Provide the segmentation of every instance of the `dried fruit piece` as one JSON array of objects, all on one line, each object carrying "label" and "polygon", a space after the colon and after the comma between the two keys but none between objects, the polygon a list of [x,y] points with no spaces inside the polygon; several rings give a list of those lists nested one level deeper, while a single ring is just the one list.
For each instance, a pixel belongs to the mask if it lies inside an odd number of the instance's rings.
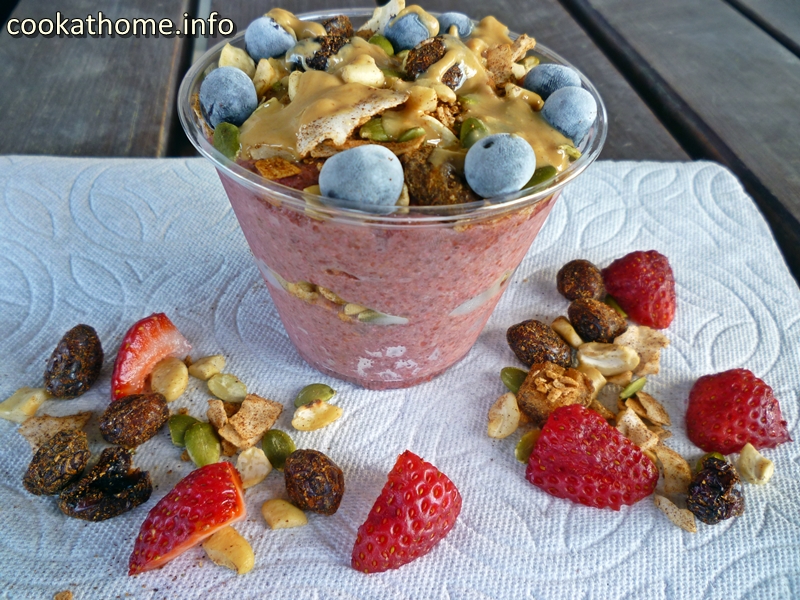
[{"label": "dried fruit piece", "polygon": [[92,412],[85,411],[72,415],[60,417],[55,417],[48,415],[44,415],[29,418],[22,423],[17,432],[24,437],[29,443],[34,452],[55,435],[61,431],[78,431],[84,428],[92,416]]},{"label": "dried fruit piece", "polygon": [[337,35],[349,38],[354,35],[352,24],[349,18],[345,15],[338,15],[321,22],[326,31],[330,35]]},{"label": "dried fruit piece", "polygon": [[570,347],[548,326],[538,320],[527,320],[509,328],[506,336],[510,347],[520,361],[529,366],[538,363],[550,362],[565,367],[570,367],[572,359],[572,353]]},{"label": "dried fruit piece", "polygon": [[294,442],[286,432],[280,430],[272,429],[266,432],[262,440],[262,448],[271,464],[278,470],[283,470],[285,463],[287,457],[295,451],[296,447]]},{"label": "dried fruit piece", "polygon": [[519,409],[529,417],[534,424],[541,427],[556,408],[573,404],[588,406],[592,399],[593,386],[586,376],[577,370],[571,368],[567,369],[555,364],[547,362],[533,365],[526,379],[520,389],[516,397]]},{"label": "dried fruit piece", "polygon": [[127,512],[148,500],[152,492],[152,485],[149,474],[132,467],[132,453],[128,450],[118,447],[103,449],[98,462],[89,473],[61,493],[58,505],[60,510],[68,516],[89,521],[103,521]]},{"label": "dried fruit piece", "polygon": [[351,564],[354,569],[368,573],[374,573],[398,568],[429,553],[453,528],[461,510],[462,498],[454,483],[437,468],[409,451],[405,451],[398,459],[388,476],[388,480],[374,504],[365,522],[359,527],[352,553]]},{"label": "dried fruit piece", "polygon": [[87,437],[83,431],[60,431],[42,445],[36,452],[23,478],[23,485],[28,492],[37,495],[51,495],[56,494],[80,476],[87,465],[90,456]]},{"label": "dried fruit piece", "polygon": [[152,508],[141,526],[129,562],[129,576],[160,567],[190,548],[200,543],[217,531],[247,517],[240,477],[234,466],[226,462],[218,462],[192,471]]},{"label": "dried fruit piece", "polygon": [[749,483],[757,485],[763,485],[768,483],[774,473],[774,463],[760,454],[749,442],[741,450],[737,463],[737,468],[743,479]]},{"label": "dried fruit piece", "polygon": [[786,423],[783,419],[778,401],[774,396],[771,387],[748,370],[734,369],[720,373],[699,378],[690,391],[686,415],[687,435],[692,442],[707,452],[717,451],[726,454],[739,452],[746,443],[751,443],[756,449],[773,448],[782,443],[791,441]]},{"label": "dried fruit piece", "polygon": [[743,514],[745,507],[744,497],[738,488],[739,478],[734,467],[726,461],[713,457],[707,457],[702,464],[702,469],[694,476],[688,488],[687,508],[698,518],[706,524],[712,525],[732,517],[737,517]]},{"label": "dried fruit piece", "polygon": [[241,452],[237,460],[236,467],[240,474],[242,479],[243,488],[246,489],[258,484],[266,478],[272,470],[272,466],[263,450],[256,447],[252,447]]},{"label": "dried fruit piece", "polygon": [[104,358],[101,342],[95,330],[90,326],[83,324],[79,324],[68,331],[59,342],[48,360],[44,375],[45,388],[54,398],[67,399],[74,398],[83,394],[92,386],[99,376]]},{"label": "dried fruit piece", "polygon": [[150,385],[151,391],[162,394],[165,398],[167,402],[172,402],[181,396],[187,388],[188,382],[188,370],[186,364],[181,359],[174,357],[168,357],[156,364],[151,374],[151,381]]},{"label": "dried fruit piece", "polygon": [[557,287],[560,294],[571,301],[583,298],[589,298],[601,300],[605,297],[606,293],[601,272],[594,264],[589,261],[581,259],[577,259],[569,262],[560,269],[557,275]]},{"label": "dried fruit piece", "polygon": [[627,313],[631,319],[640,324],[659,329],[667,328],[674,318],[676,307],[675,283],[672,270],[667,257],[654,250],[633,252],[611,263],[602,273],[603,278],[607,291]]},{"label": "dried fruit piece", "polygon": [[234,374],[219,373],[209,378],[207,382],[209,391],[217,397],[224,401],[231,402],[242,402],[247,395],[247,386],[237,378]]},{"label": "dried fruit piece", "polygon": [[19,423],[25,422],[28,418],[33,417],[40,406],[49,396],[48,392],[43,388],[38,388],[22,387],[17,390],[8,398],[0,404],[0,418]]},{"label": "dried fruit piece", "polygon": [[497,439],[502,439],[509,436],[518,429],[520,418],[520,413],[515,395],[509,392],[501,396],[490,408],[488,414],[488,436]]},{"label": "dried fruit piece", "polygon": [[103,438],[110,443],[115,444],[128,448],[133,448],[152,438],[164,424],[168,421],[170,416],[164,396],[157,393],[137,394],[124,397],[110,404],[100,417],[99,426]]},{"label": "dried fruit piece", "polygon": [[309,404],[304,405],[296,409],[292,421],[292,426],[296,429],[302,431],[311,431],[323,428],[337,420],[342,416],[343,412],[342,408],[328,403],[321,400],[316,400]]},{"label": "dried fruit piece", "polygon": [[627,328],[627,322],[611,308],[605,304],[593,298],[582,298],[572,302],[568,309],[569,319],[578,335],[586,342],[601,342],[608,343],[613,341],[618,336],[625,332]]},{"label": "dried fruit piece", "polygon": [[198,422],[190,426],[186,431],[184,437],[184,443],[187,452],[192,461],[199,467],[201,467],[218,462],[220,458],[221,447],[219,439],[211,424],[202,422]]},{"label": "dried fruit piece", "polygon": [[267,500],[262,506],[262,514],[269,527],[274,530],[279,529],[285,529],[303,526],[307,524],[307,518],[301,510],[285,500],[276,498],[276,499]]},{"label": "dried fruit piece", "polygon": [[341,469],[326,455],[316,450],[297,450],[286,458],[284,466],[284,476],[286,489],[292,503],[302,510],[328,515],[332,515],[338,510],[344,491],[344,477]]},{"label": "dried fruit piece", "polygon": [[202,546],[208,557],[216,564],[233,570],[240,574],[244,574],[252,570],[255,561],[253,549],[247,540],[243,537],[230,525],[219,530],[203,542]]},{"label": "dried fruit piece", "polygon": [[164,313],[156,313],[135,323],[127,332],[124,337],[116,358],[111,384],[112,400],[117,400],[129,395],[141,393],[144,389],[146,377],[150,374],[157,363],[169,356],[184,357],[191,351],[191,345]]},{"label": "dried fruit piece", "polygon": [[594,507],[618,510],[623,505],[631,505],[653,493],[658,479],[658,470],[651,460],[635,445],[607,423],[597,413],[577,405],[572,405],[556,409],[546,423],[530,457],[526,473],[527,480],[551,495]]},{"label": "dried fruit piece", "polygon": [[213,355],[198,359],[191,364],[188,368],[188,374],[194,377],[206,381],[215,375],[222,372],[226,364],[225,356],[221,355]]}]

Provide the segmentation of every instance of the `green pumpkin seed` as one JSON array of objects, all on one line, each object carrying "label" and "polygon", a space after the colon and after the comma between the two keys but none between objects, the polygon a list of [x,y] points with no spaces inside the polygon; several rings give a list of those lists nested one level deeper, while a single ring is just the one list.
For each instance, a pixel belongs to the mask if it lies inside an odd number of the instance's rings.
[{"label": "green pumpkin seed", "polygon": [[517,394],[522,384],[525,380],[528,374],[526,371],[515,367],[504,367],[500,373],[500,377],[503,383],[512,393]]},{"label": "green pumpkin seed", "polygon": [[317,400],[321,400],[325,402],[329,401],[336,393],[330,386],[320,383],[314,383],[306,386],[298,393],[294,401],[294,405],[297,409],[301,406],[309,404]]},{"label": "green pumpkin seed", "polygon": [[552,166],[548,165],[546,166],[540,167],[535,170],[533,175],[525,187],[532,187],[555,177],[558,173],[557,169]]},{"label": "green pumpkin seed", "polygon": [[390,141],[390,138],[385,131],[380,118],[375,118],[364,124],[359,130],[359,134],[361,138],[375,141],[386,142]]},{"label": "green pumpkin seed", "polygon": [[265,434],[262,440],[262,448],[273,467],[279,470],[283,470],[286,459],[296,448],[295,444],[289,435],[283,431],[274,429],[270,429]]},{"label": "green pumpkin seed", "polygon": [[458,96],[457,99],[462,105],[475,105],[478,103],[478,99],[474,96],[470,95],[465,95],[463,96]]},{"label": "green pumpkin seed", "polygon": [[200,467],[220,461],[221,444],[213,427],[210,423],[198,422],[187,429],[185,433],[184,440],[187,453],[196,466]]},{"label": "green pumpkin seed", "polygon": [[525,68],[527,72],[534,67],[539,65],[540,61],[538,57],[532,56],[528,56],[519,61]]},{"label": "green pumpkin seed", "polygon": [[397,142],[405,142],[413,140],[421,136],[425,135],[425,130],[421,127],[417,127],[408,130],[399,136]]},{"label": "green pumpkin seed", "polygon": [[215,128],[213,136],[213,146],[230,160],[234,160],[240,151],[241,147],[239,136],[239,128],[230,123],[222,122]]},{"label": "green pumpkin seed", "polygon": [[712,452],[704,455],[699,459],[696,465],[695,469],[695,473],[700,472],[704,467],[705,461],[709,458],[714,458],[723,461],[727,462],[726,457],[722,454],[718,452]]},{"label": "green pumpkin seed", "polygon": [[176,414],[169,417],[168,425],[172,442],[175,446],[182,447],[184,446],[185,433],[189,427],[199,422],[197,419],[189,415],[181,414]]},{"label": "green pumpkin seed", "polygon": [[619,396],[622,401],[631,397],[643,389],[646,383],[647,379],[646,377],[640,377],[629,384],[622,390]]},{"label": "green pumpkin seed", "polygon": [[462,147],[469,148],[480,139],[488,135],[489,132],[485,124],[480,120],[474,117],[470,117],[463,122],[460,131],[460,138]]},{"label": "green pumpkin seed", "polygon": [[624,311],[614,298],[610,296],[606,296],[603,302],[612,308],[624,319],[628,317],[627,313]]},{"label": "green pumpkin seed", "polygon": [[576,160],[582,156],[582,153],[575,147],[571,145],[563,145],[558,148],[563,150],[566,155],[569,159],[571,163]]},{"label": "green pumpkin seed", "polygon": [[391,43],[385,36],[378,34],[374,35],[368,40],[370,44],[374,44],[380,47],[389,56],[394,56],[394,49]]},{"label": "green pumpkin seed", "polygon": [[520,439],[515,448],[515,456],[518,461],[522,463],[527,464],[533,449],[542,431],[536,428],[525,433]]}]

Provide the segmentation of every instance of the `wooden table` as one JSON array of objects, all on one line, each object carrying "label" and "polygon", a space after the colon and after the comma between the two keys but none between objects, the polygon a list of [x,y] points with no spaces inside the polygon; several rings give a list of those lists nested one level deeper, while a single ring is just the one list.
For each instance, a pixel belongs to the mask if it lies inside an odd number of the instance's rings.
[{"label": "wooden table", "polygon": [[[433,11],[458,10],[479,18],[491,13],[518,32],[527,32],[572,62],[597,85],[609,113],[609,135],[601,159],[675,161],[706,158],[720,162],[736,173],[767,219],[796,279],[800,280],[800,142],[800,4],[795,0],[544,0],[499,0],[491,4],[472,0],[460,3],[431,0],[424,6]],[[190,65],[195,40],[186,37],[14,38],[3,27],[0,42],[0,153],[106,156],[175,156],[193,152],[178,124],[174,98],[182,76]],[[102,10],[109,18],[169,18],[178,24],[184,12],[201,17],[197,10],[215,10],[241,28],[277,3],[246,0],[177,1],[155,0],[106,0],[101,6],[89,0],[20,0],[7,18],[54,18],[57,10],[67,17],[81,17]],[[296,13],[327,8],[322,0],[298,0],[282,5]],[[341,7],[364,6],[364,0],[343,0]]]}]

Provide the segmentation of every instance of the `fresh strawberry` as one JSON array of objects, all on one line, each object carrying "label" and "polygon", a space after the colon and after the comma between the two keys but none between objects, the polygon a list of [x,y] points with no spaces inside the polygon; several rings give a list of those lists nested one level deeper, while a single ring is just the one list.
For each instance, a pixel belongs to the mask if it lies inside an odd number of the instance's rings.
[{"label": "fresh strawberry", "polygon": [[734,369],[720,373],[699,378],[690,391],[688,408],[686,414],[687,433],[690,440],[706,452],[719,452],[723,454],[738,452],[749,442],[757,449],[773,448],[782,443],[791,441],[786,421],[782,419],[781,410],[770,386],[746,369]]},{"label": "fresh strawberry", "polygon": [[191,345],[164,313],[155,313],[137,322],[127,331],[117,355],[111,382],[112,401],[144,391],[146,377],[150,374],[157,363],[165,358],[173,356],[178,357],[186,356],[191,350]]},{"label": "fresh strawberry", "polygon": [[129,563],[129,576],[160,567],[190,548],[198,544],[222,528],[245,518],[246,512],[241,478],[238,472],[229,462],[217,462],[194,470],[177,484],[173,490],[160,500],[150,512],[141,526]]},{"label": "fresh strawberry", "polygon": [[452,529],[461,510],[462,500],[459,492],[451,480],[431,464],[409,451],[405,451],[398,459],[388,476],[388,480],[365,521],[359,528],[353,550],[351,564],[354,569],[367,573],[374,573],[397,568],[427,554]]},{"label": "fresh strawberry", "polygon": [[658,478],[658,470],[651,460],[635,445],[595,412],[576,404],[561,407],[552,412],[544,426],[529,459],[526,476],[529,481],[547,493],[592,507],[619,509],[622,504],[631,505],[648,496],[654,491]]},{"label": "fresh strawberry", "polygon": [[674,318],[676,307],[675,283],[673,273],[667,258],[654,250],[645,252],[641,251],[633,252],[612,262],[602,273],[607,293],[613,297],[630,318],[640,324],[657,329],[667,328]]}]

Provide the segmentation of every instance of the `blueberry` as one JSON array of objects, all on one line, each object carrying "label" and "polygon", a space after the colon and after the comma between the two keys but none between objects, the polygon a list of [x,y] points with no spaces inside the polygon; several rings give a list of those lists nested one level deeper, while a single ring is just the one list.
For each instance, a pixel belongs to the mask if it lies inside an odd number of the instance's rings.
[{"label": "blueberry", "polygon": [[383,146],[370,144],[353,148],[337,154],[327,160],[320,171],[319,182],[322,195],[328,198],[346,200],[370,205],[377,212],[391,212],[391,207],[395,205],[402,191],[404,180],[404,173],[400,162],[392,152]]},{"label": "blueberry", "polygon": [[448,34],[451,26],[456,25],[459,37],[463,38],[469,36],[473,29],[473,22],[467,15],[456,12],[448,12],[441,15],[438,19],[440,26],[440,34]]},{"label": "blueberry", "polygon": [[545,101],[552,93],[561,88],[569,86],[581,87],[581,80],[579,75],[575,70],[565,66],[556,64],[540,64],[529,71],[526,75],[523,84],[525,88],[538,94]]},{"label": "blueberry", "polygon": [[515,192],[523,188],[533,175],[536,165],[536,156],[531,146],[524,138],[508,133],[501,133],[487,136],[474,143],[467,153],[465,160],[464,173],[469,185],[480,197],[487,198]]},{"label": "blueberry", "polygon": [[421,20],[417,14],[412,12],[391,21],[384,29],[384,36],[391,42],[395,52],[412,49],[425,39],[429,38],[431,34]]},{"label": "blueberry", "polygon": [[200,88],[199,98],[203,114],[210,127],[216,128],[219,123],[226,122],[239,126],[246,120],[257,107],[258,101],[254,85],[246,73],[236,67],[227,66],[214,69],[203,81]]},{"label": "blueberry", "polygon": [[251,23],[245,33],[245,42],[247,51],[256,63],[263,58],[271,58],[281,56],[296,44],[295,37],[270,17],[262,16]]},{"label": "blueberry", "polygon": [[583,88],[570,86],[562,88],[556,91],[547,99],[541,112],[546,121],[558,131],[572,140],[575,145],[579,144],[594,123],[597,115],[597,105],[593,96]]}]

